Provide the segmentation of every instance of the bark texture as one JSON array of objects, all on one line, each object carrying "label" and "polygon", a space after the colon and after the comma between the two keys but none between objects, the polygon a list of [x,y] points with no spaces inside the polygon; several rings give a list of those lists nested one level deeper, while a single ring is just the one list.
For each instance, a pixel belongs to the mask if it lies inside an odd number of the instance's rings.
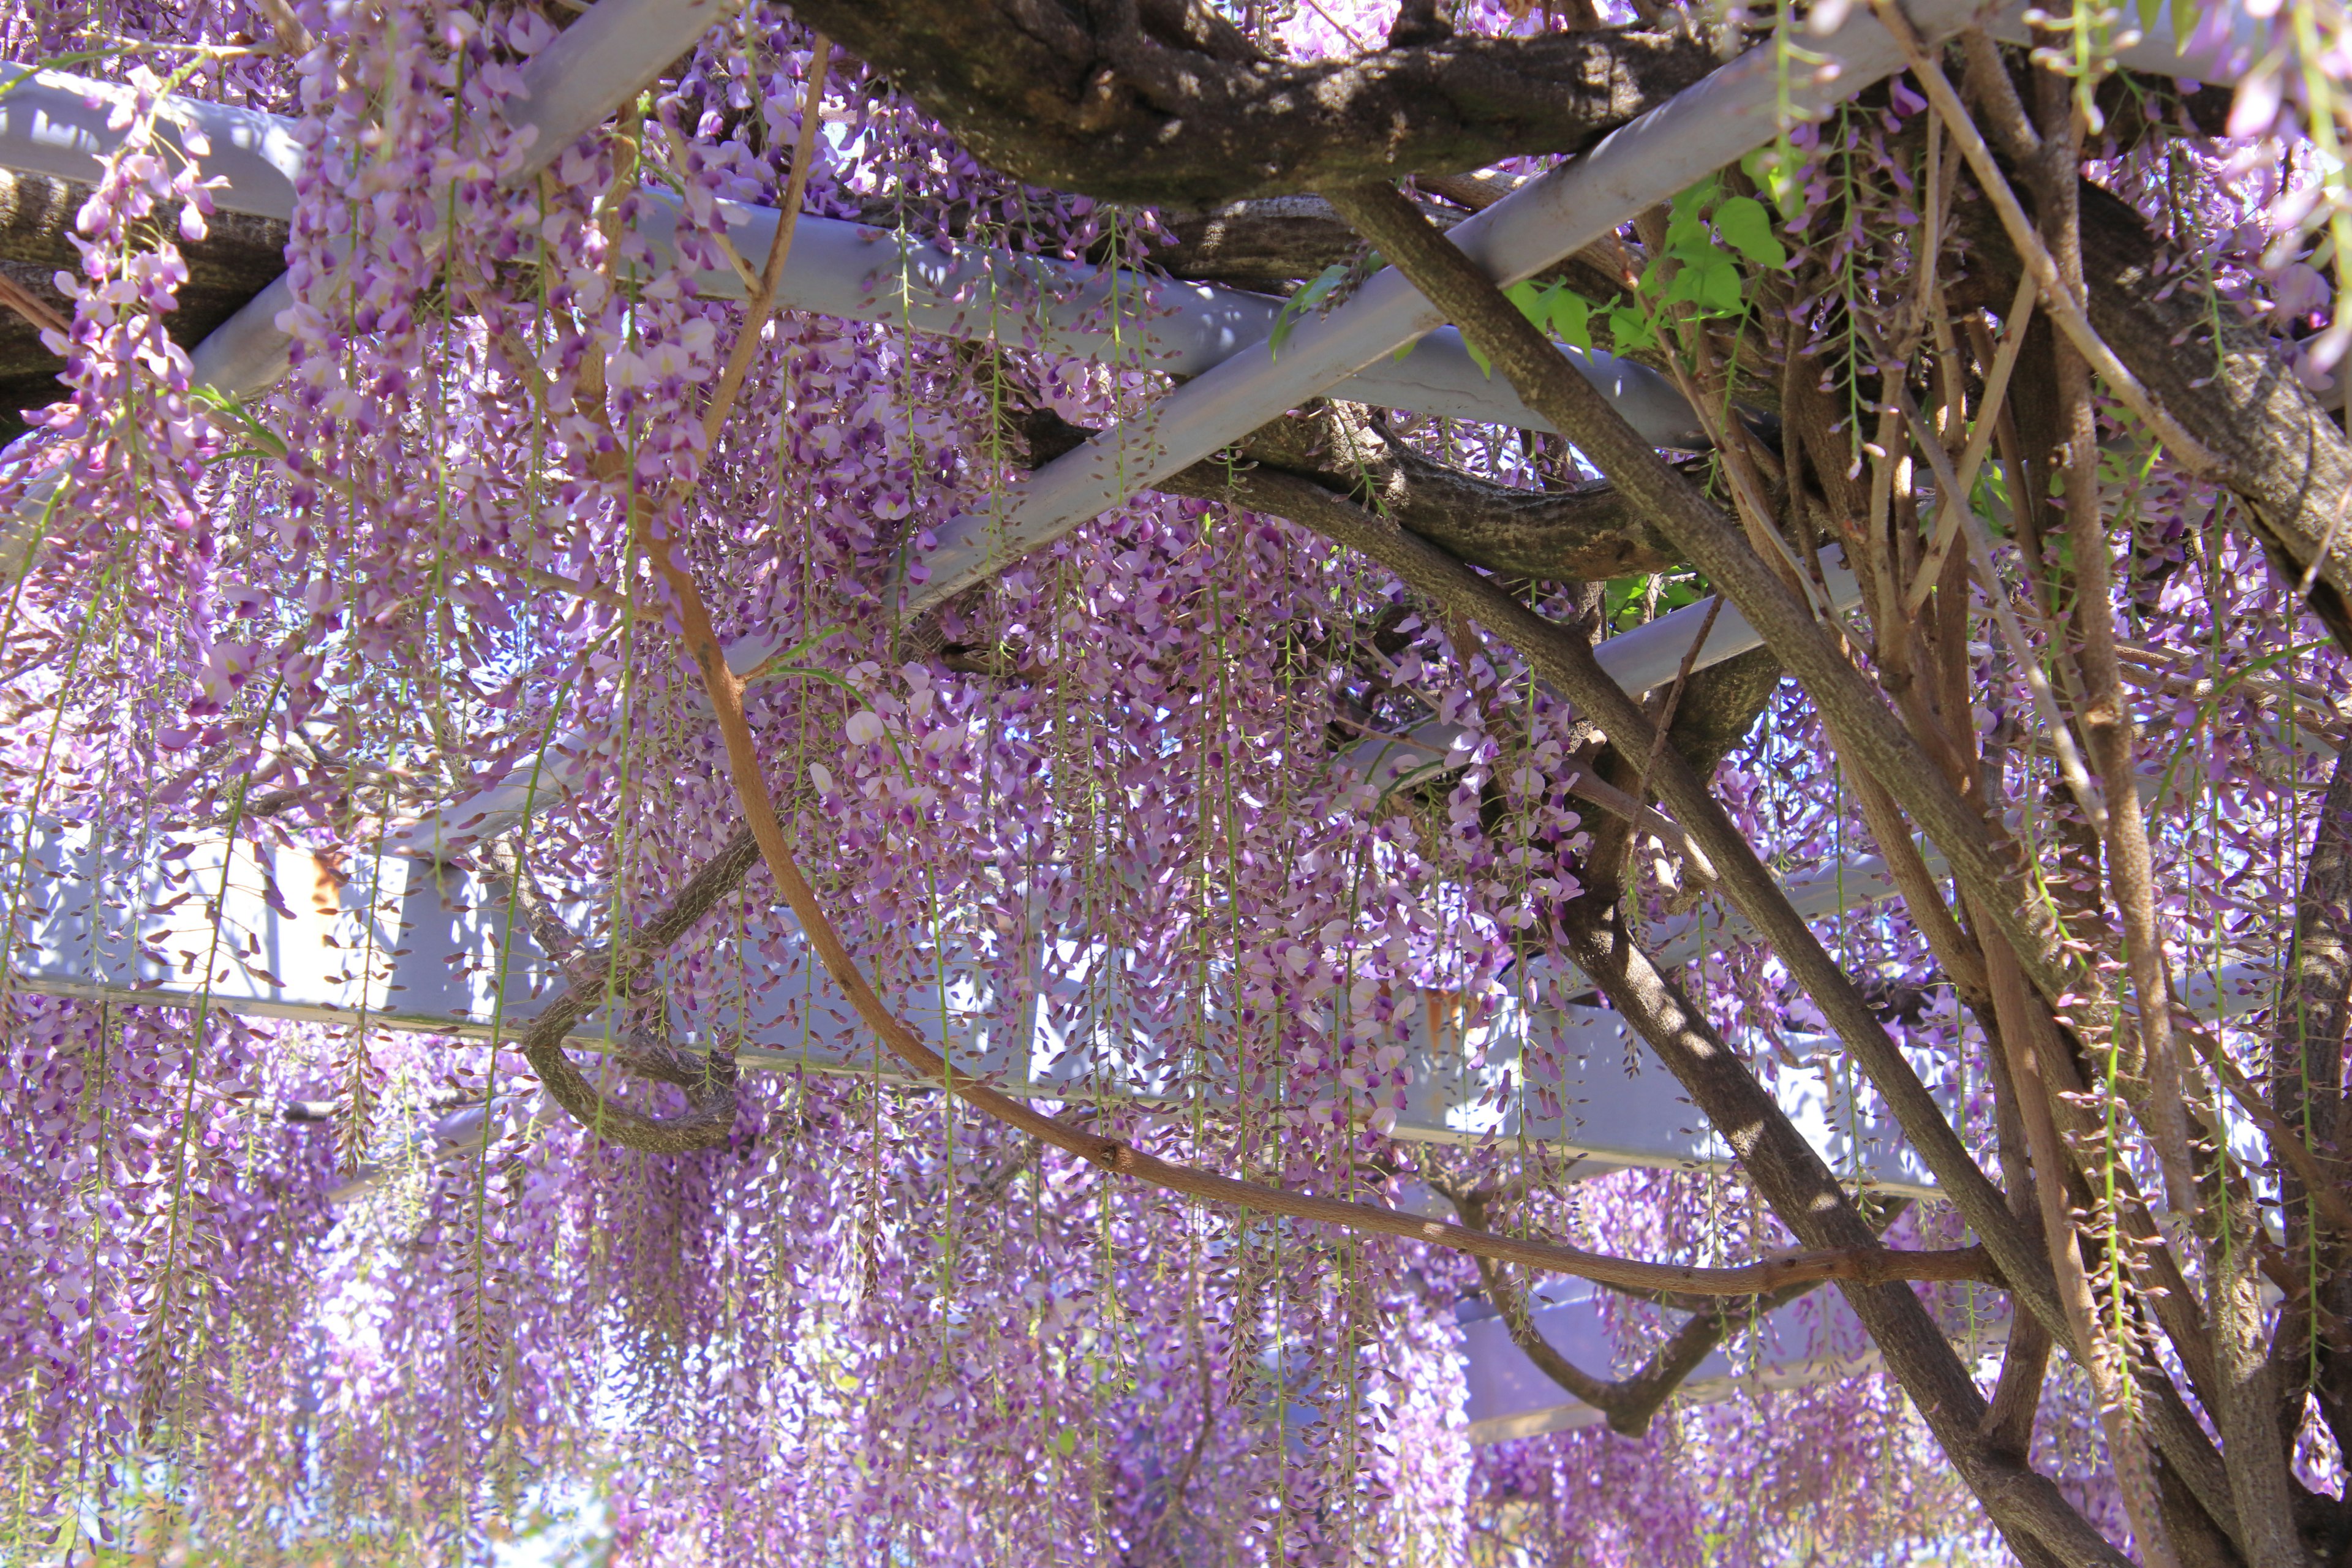
[{"label": "bark texture", "polygon": [[[1164,209],[1160,216],[1176,242],[1151,254],[1150,260],[1176,277],[1213,280],[1273,292],[1361,255],[1362,242],[1320,195],[1302,195],[1232,201],[1203,209]],[[1571,257],[1539,276],[1542,281],[1559,280],[1590,300],[1605,303],[1623,291],[1622,259],[1611,254],[1612,243],[1605,241]],[[1448,229],[1469,215],[1466,211],[1423,200],[1419,205],[1432,224]],[[1451,189],[1462,181],[1424,179],[1423,187]],[[1597,316],[1592,324],[1597,333],[1605,337],[1606,319]]]},{"label": "bark texture", "polygon": [[[180,308],[166,320],[167,332],[182,348],[193,348],[284,269],[288,226],[271,220],[220,212],[208,220],[209,232],[205,241],[180,245],[190,276],[180,290]],[[72,309],[52,281],[58,270],[79,271],[82,258],[74,242],[76,216],[91,193],[87,185],[0,171],[0,272],[60,315],[70,318]],[[0,306],[0,445],[13,439],[25,429],[26,411],[37,411],[66,395],[57,379],[65,363],[42,343],[37,329],[16,312]]]},{"label": "bark texture", "polygon": [[[620,1061],[641,1076],[671,1084],[685,1093],[688,1109],[677,1117],[656,1117],[614,1101],[571,1062],[562,1042],[572,1028],[607,999],[603,991],[573,984],[553,996],[519,1043],[551,1098],[576,1120],[613,1142],[647,1152],[677,1153],[717,1146],[728,1140],[737,1115],[737,1073],[731,1053],[715,1051],[691,1058],[656,1040],[630,1040],[617,1052]],[[740,826],[683,885],[676,900],[625,942],[620,978],[625,995],[643,970],[688,932],[759,864],[758,847],[748,829]]]},{"label": "bark texture", "polygon": [[[2271,1028],[2268,1087],[2272,1107],[2283,1123],[2298,1131],[2340,1181],[2347,1131],[2342,1066],[2347,1023],[2352,1020],[2352,763],[2339,757],[2322,803],[2298,900],[2295,943]],[[2298,1272],[2309,1270],[2311,1287],[2283,1303],[2268,1358],[2279,1401],[2275,1420],[2284,1436],[2299,1426],[2307,1395],[2315,1395],[2318,1414],[2340,1445],[2352,1440],[2352,1359],[2340,1331],[2327,1328],[2352,1321],[2352,1240],[2315,1221],[2307,1186],[2293,1168],[2281,1162],[2275,1173],[2283,1198],[2286,1254]],[[2352,1540],[2352,1509],[2341,1508],[2332,1532],[2339,1547]]]},{"label": "bark texture", "polygon": [[876,68],[992,166],[1034,183],[1111,199],[1202,208],[1240,198],[1299,194],[1339,181],[1475,170],[1508,155],[1577,150],[1705,76],[1719,63],[1711,49],[1690,37],[1612,30],[1504,39],[1438,36],[1424,42],[1377,48],[1352,59],[1304,65],[1263,58],[1234,26],[1197,0],[803,0],[795,14]]},{"label": "bark texture", "polygon": [[[1864,1245],[1872,1229],[1811,1146],[1701,1016],[1630,942],[1615,914],[1613,893],[1580,900],[1565,919],[1572,957],[1666,1064],[1736,1152],[1744,1173],[1801,1241],[1838,1236],[1845,1246]],[[2008,1540],[2040,1545],[2057,1563],[2122,1566],[2127,1561],[2071,1507],[2048,1479],[1988,1441],[1981,1426],[1988,1406],[1958,1360],[1911,1290],[1850,1287],[1845,1297],[1953,1464]]]}]

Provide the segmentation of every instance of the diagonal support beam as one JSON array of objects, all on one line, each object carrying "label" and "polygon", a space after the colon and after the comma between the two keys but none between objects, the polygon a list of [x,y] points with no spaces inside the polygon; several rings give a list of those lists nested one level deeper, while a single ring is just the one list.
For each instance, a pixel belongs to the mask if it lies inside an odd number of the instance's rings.
[{"label": "diagonal support beam", "polygon": [[[505,178],[509,184],[533,179],[581,137],[628,102],[735,9],[735,0],[600,0],[523,67],[524,99],[509,110],[510,124],[535,134],[520,166]],[[266,388],[286,374],[291,339],[276,326],[278,315],[295,303],[291,287],[283,274],[205,341],[191,356],[193,381],[237,397]]]},{"label": "diagonal support beam", "polygon": [[[514,179],[533,178],[585,132],[605,120],[734,9],[733,0],[603,0],[522,67],[525,97],[511,110],[512,124],[536,134]],[[7,64],[0,67],[0,167],[89,183],[121,138],[106,125],[113,108],[135,96],[128,89]],[[187,131],[199,131],[212,149],[201,166],[226,182],[215,196],[227,209],[284,220],[292,216],[302,152],[293,121],[191,100],[170,99],[163,103],[164,137],[184,148]],[[192,381],[230,396],[244,396],[273,385],[288,370],[291,339],[275,324],[295,300],[283,273],[200,344],[191,357]],[[26,569],[58,481],[43,479],[0,525],[0,582]],[[26,437],[0,459],[28,456],[32,437]]]},{"label": "diagonal support beam", "polygon": [[[1298,325],[1278,354],[1267,344],[1248,349],[1042,469],[984,514],[966,514],[944,525],[922,563],[928,574],[904,597],[908,611],[919,611],[991,577],[1006,565],[1370,367],[1442,325],[1446,317],[1392,268],[1373,275],[1345,305]],[[1752,50],[1450,231],[1453,242],[1500,285],[1528,279],[1777,136],[1784,109],[1814,114],[1850,98],[1899,68],[1903,56],[1885,28],[1858,6],[1832,37],[1811,44],[1826,60],[1810,69],[1790,65],[1771,44]],[[1912,7],[1914,25],[1933,40],[1958,31],[1979,9],[1970,0],[1923,0]]]}]

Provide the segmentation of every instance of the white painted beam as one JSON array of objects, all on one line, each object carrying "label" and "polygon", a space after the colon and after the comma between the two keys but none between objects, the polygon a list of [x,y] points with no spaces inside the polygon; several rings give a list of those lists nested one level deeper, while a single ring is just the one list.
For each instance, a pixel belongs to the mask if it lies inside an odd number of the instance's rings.
[{"label": "white painted beam", "polygon": [[[135,89],[56,71],[0,63],[0,164],[14,172],[88,184],[96,183],[125,132],[108,126],[111,114],[136,102]],[[305,154],[292,121],[261,112],[177,97],[163,99],[158,117],[159,138],[174,155],[200,164],[207,176],[224,182],[213,194],[217,205],[228,211],[290,222],[295,204],[295,183]],[[188,149],[192,133],[209,147],[198,159]]]},{"label": "white painted beam", "polygon": [[209,837],[181,854],[150,853],[93,827],[15,818],[0,829],[0,910],[12,918],[14,983],[38,993],[98,1000],[209,1005],[256,1016],[334,1023],[365,1021],[393,1028],[482,1033],[501,1012],[511,1025],[528,1017],[560,975],[518,926],[500,985],[500,953],[506,911],[471,877],[398,857],[358,862]]},{"label": "white painted beam", "polygon": [[[970,340],[997,340],[1082,358],[1130,364],[1180,377],[1198,376],[1268,341],[1284,303],[1280,299],[1232,288],[976,247],[947,248],[873,226],[803,215],[795,226],[793,247],[779,287],[777,307]],[[1503,382],[1478,369],[1455,330],[1445,328],[1321,391],[1345,400],[1447,417],[1549,430]],[[1658,446],[1694,448],[1707,445],[1704,432],[1671,378],[1633,361],[1563,349],[1644,437]],[[721,202],[731,242],[746,258],[765,257],[778,223],[773,209]],[[658,257],[672,257],[679,206],[666,192],[648,192],[652,209],[640,229]],[[740,276],[730,268],[698,272],[695,285],[705,297],[740,300],[747,295]]]},{"label": "white painted beam", "polygon": [[[542,1007],[562,976],[509,909],[504,889],[459,870],[395,855],[348,862],[211,837],[165,856],[100,840],[91,827],[18,821],[0,837],[7,876],[13,985],[40,994],[480,1037],[514,1037]],[[1421,1141],[1527,1142],[1585,1163],[1587,1173],[1625,1166],[1728,1167],[1730,1152],[1612,1013],[1587,1007],[1530,1008],[1507,997],[1493,1022],[1464,1029],[1445,999],[1432,994],[1406,1044],[1414,1079],[1402,1109],[1360,1101],[1354,1112],[1392,1111],[1397,1136]],[[1235,1103],[1238,1065],[1218,1048],[1231,1029],[1213,996],[1191,1021],[1139,1030],[1119,1004],[1132,956],[1060,942],[1027,951],[1024,997],[1002,996],[967,944],[942,948],[938,977],[897,998],[897,1006],[963,1072],[1050,1099],[1134,1100],[1168,1109]],[[746,1067],[904,1076],[887,1061],[799,937],[788,912],[777,908],[738,948],[745,990],[672,1018],[682,1041],[730,1043]],[[1826,1056],[1810,1068],[1778,1070],[1775,1092],[1832,1165],[1902,1193],[1931,1191],[1927,1177],[1889,1129],[1861,1115]],[[605,1024],[593,1016],[573,1036],[574,1044],[595,1048]],[[583,892],[563,912],[583,926],[598,912]]]},{"label": "white painted beam", "polygon": [[[80,826],[18,819],[0,832],[0,909],[11,931],[12,984],[35,993],[136,1004],[194,1006],[324,1023],[512,1039],[540,1010],[562,976],[509,910],[505,889],[459,869],[394,855],[345,860],[213,837],[160,854]],[[1411,1023],[1405,1104],[1355,1106],[1394,1112],[1398,1135],[1421,1141],[1527,1142],[1585,1163],[1588,1173],[1625,1166],[1729,1167],[1730,1152],[1612,1012],[1578,1005],[1532,1007],[1506,995],[1490,1022],[1465,1026],[1454,998],[1432,992]],[[1002,996],[963,938],[939,949],[937,977],[898,998],[898,1006],[962,1071],[1055,1099],[1120,1099],[1166,1106],[1234,1103],[1237,1067],[1215,1048],[1231,1028],[1213,995],[1191,1021],[1139,1031],[1124,1018],[1133,956],[1062,941],[1025,952],[1024,999]],[[788,912],[777,908],[736,949],[745,989],[672,1017],[681,1040],[730,1043],[747,1067],[896,1074],[800,939]],[[1861,1109],[1853,1073],[1832,1037],[1788,1036],[1796,1061],[1768,1066],[1775,1096],[1833,1169],[1899,1193],[1932,1192],[1930,1177],[1892,1127]],[[1879,868],[1864,861],[1792,879],[1791,899],[1811,918],[1861,906],[1892,890]],[[2263,976],[2242,964],[2189,984],[2190,1004],[2230,1016],[2267,1004]],[[602,916],[595,893],[579,890],[558,911],[583,929]],[[593,1016],[574,1032],[574,1043],[595,1048],[605,1023]]]}]

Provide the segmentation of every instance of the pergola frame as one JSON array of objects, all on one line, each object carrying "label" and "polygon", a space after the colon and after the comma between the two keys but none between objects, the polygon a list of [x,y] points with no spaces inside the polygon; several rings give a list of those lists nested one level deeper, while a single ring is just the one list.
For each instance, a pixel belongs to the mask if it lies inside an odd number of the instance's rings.
[{"label": "pergola frame", "polygon": [[[218,838],[161,861],[146,847],[109,845],[88,830],[18,818],[4,835],[42,888],[11,887],[15,985],[37,993],[458,1034],[511,1038],[559,976],[495,891],[451,861],[570,790],[606,737],[561,736],[527,772],[429,816],[355,871],[297,852]],[[1030,295],[1047,300],[1039,347],[1098,359],[1114,350],[1103,318],[1118,315],[1126,363],[1190,379],[1003,495],[987,513],[951,520],[902,607],[919,613],[1318,395],[1524,427],[1549,426],[1478,369],[1438,310],[1392,270],[1377,275],[1339,309],[1297,321],[1278,359],[1267,342],[1281,302],[1239,289],[1119,274],[972,247],[951,252],[860,225],[802,216],[776,306],[987,340],[1007,309],[1032,324]],[[1826,60],[1790,82],[1770,47],[1754,50],[1452,231],[1452,238],[1500,283],[1531,277],[1775,136],[1783,106],[1811,113],[1852,97],[1899,67],[1894,39],[1860,6],[1832,37],[1809,42]],[[1595,1009],[1562,1007],[1512,1018],[1605,1068],[1561,1089],[1570,1110],[1543,1118],[1491,1093],[1517,1051],[1431,1024],[1415,1035],[1419,1090],[1395,1129],[1405,1137],[1527,1139],[1602,1168],[1724,1166],[1728,1152],[1663,1072],[1623,1077],[1626,1030]],[[723,0],[602,0],[526,65],[515,121],[538,132],[517,178],[530,178],[638,92],[730,10]],[[1132,1041],[1088,1041],[1036,1002],[1007,1039],[973,1026],[991,1003],[975,967],[964,966],[927,1024],[959,1067],[1048,1097],[1108,1096],[1175,1106],[1192,1093]],[[0,168],[87,182],[116,142],[102,105],[122,90],[62,75],[0,68]],[[745,1066],[885,1072],[805,952],[796,971],[730,1028]],[[1780,1074],[1782,1103],[1835,1167],[1889,1191],[1931,1194],[1925,1171],[1891,1129],[1862,1115],[1821,1040],[1819,1075]],[[204,129],[224,209],[289,219],[301,153],[289,121],[177,100],[166,118]],[[1584,1424],[1599,1415],[1552,1387],[1489,1319],[1465,1325],[1473,1437],[1485,1442]],[[1690,1397],[1720,1397],[1741,1380],[1781,1386],[1848,1375],[1871,1363],[1836,1306],[1813,1320],[1785,1309],[1759,1331],[1748,1366],[1716,1358],[1688,1387]],[[275,323],[293,295],[281,275],[192,353],[193,380],[231,398],[264,391],[287,373],[289,341]],[[1640,364],[1567,351],[1638,429],[1660,446],[1698,446],[1697,419],[1669,382]],[[1672,679],[1710,610],[1702,604],[1604,643],[1602,668],[1634,692]],[[1894,891],[1883,865],[1862,859],[1793,882],[1791,899],[1807,918],[1834,917]],[[1605,1366],[1612,1346],[1589,1294],[1537,1311],[1542,1333]],[[2163,27],[2118,58],[2135,69],[2214,80],[2214,58],[2187,56]],[[721,204],[739,253],[765,256],[780,217],[764,207]],[[1761,640],[1727,604],[1693,665],[1713,664]],[[0,557],[22,563],[51,489],[41,486],[15,517],[0,520]],[[1949,36],[1979,10],[1970,0],[1916,0],[1912,23],[1930,39]],[[2245,976],[2213,976],[2204,1000],[2225,1015],[2260,1003]],[[1444,737],[1414,737],[1428,748],[1370,763],[1391,770],[1438,765]],[[678,210],[656,192],[648,238],[667,249]],[[1661,932],[1665,963],[1696,956],[1704,932]],[[755,635],[728,650],[740,673],[778,645]],[[725,271],[698,279],[705,297],[743,298],[740,279]],[[121,910],[104,907],[108,886],[136,890]],[[1845,605],[1859,594],[1842,572],[1829,584]],[[2013,5],[1995,31],[2023,37]]]}]

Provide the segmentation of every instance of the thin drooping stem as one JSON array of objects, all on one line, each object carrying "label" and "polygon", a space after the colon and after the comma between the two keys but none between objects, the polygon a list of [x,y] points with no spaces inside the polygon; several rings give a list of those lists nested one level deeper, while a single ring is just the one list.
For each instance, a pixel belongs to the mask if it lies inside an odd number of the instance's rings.
[{"label": "thin drooping stem", "polygon": [[[614,1103],[578,1072],[563,1051],[562,1039],[597,1004],[603,993],[574,983],[551,1000],[525,1035],[521,1048],[559,1105],[603,1136],[642,1152],[676,1152],[712,1146],[726,1139],[734,1121],[736,1074],[731,1056],[715,1052],[699,1067],[657,1045],[641,1045],[624,1059],[642,1073],[673,1082],[687,1092],[691,1109],[682,1119],[657,1119]],[[761,341],[791,247],[795,217],[814,159],[819,110],[829,68],[831,43],[820,34],[814,42],[803,107],[801,132],[778,227],[737,340],[704,416],[707,451],[732,408]],[[740,723],[741,688],[727,667],[689,573],[677,560],[673,542],[648,539],[649,516],[640,513],[635,536],[688,614],[689,654],[708,683],[712,667],[731,699]],[[631,956],[631,972],[668,945],[740,880],[757,858],[751,837],[740,831],[696,875],[679,902],[655,928],[676,932],[656,947],[650,935],[640,937]]]},{"label": "thin drooping stem", "polygon": [[778,224],[751,300],[747,304],[744,327],[734,344],[703,418],[707,451],[715,447],[718,436],[732,408],[759,348],[790,253],[797,220],[814,160],[822,100],[828,79],[832,52],[831,40],[820,32],[814,39],[793,160],[779,211]]},{"label": "thin drooping stem", "polygon": [[2053,1087],[2043,1067],[2061,1048],[2047,1015],[2032,1005],[2011,953],[1996,935],[1985,944],[1988,967],[2011,1079],[2015,1085],[2033,1163],[2044,1234],[2053,1269],[2070,1319],[2079,1363],[2090,1377],[2111,1460],[2143,1556],[2177,1568],[2138,1414],[2126,1405],[2129,1382],[2122,1370],[2123,1352],[2098,1323],[2098,1311],[2078,1250],[2075,1226],[2067,1204],[2066,1159],[2052,1112]]},{"label": "thin drooping stem", "polygon": [[2002,406],[2039,290],[2031,271],[2021,274],[2018,289],[2003,321],[2003,335],[1988,372],[1974,426],[1950,482],[1940,481],[1936,531],[1905,600],[1906,607],[1916,612],[1933,590],[1949,551],[1960,535],[1977,476],[1997,433]]},{"label": "thin drooping stem", "polygon": [[[2074,656],[2084,700],[2076,716],[2100,776],[2105,813],[2102,821],[2109,880],[2123,922],[2128,971],[2139,1006],[2137,1028],[2146,1059],[2147,1122],[2171,1208],[2185,1216],[2198,1208],[2180,1067],[2172,1031],[2168,970],[2157,919],[2153,863],[2136,776],[2137,731],[2126,702],[2114,628],[2112,550],[2101,506],[2097,427],[2088,366],[2071,341],[2054,344],[2058,381],[2061,472],[2077,592]],[[2064,162],[2063,171],[2042,181],[2042,218],[2063,299],[2080,308],[2084,290],[2075,172],[2081,140],[2079,119],[2070,110],[2062,114],[2067,132],[2046,127],[2042,165]]]}]

